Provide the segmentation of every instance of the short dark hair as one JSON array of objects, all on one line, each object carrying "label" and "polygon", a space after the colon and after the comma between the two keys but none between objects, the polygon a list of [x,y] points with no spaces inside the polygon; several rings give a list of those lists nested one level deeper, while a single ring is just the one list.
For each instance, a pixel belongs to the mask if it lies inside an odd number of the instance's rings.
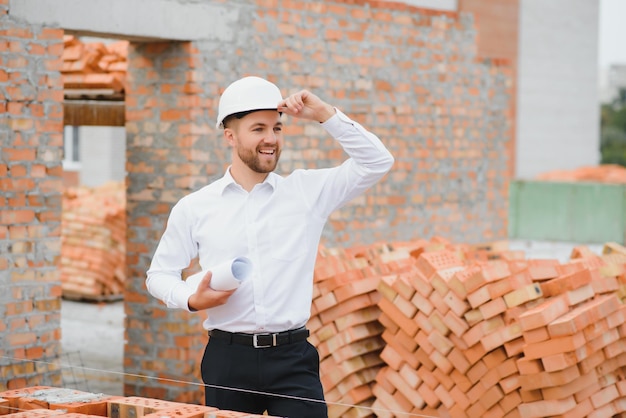
[{"label": "short dark hair", "polygon": [[228,116],[224,118],[223,123],[224,128],[227,128],[229,123],[234,119],[241,119],[247,115],[257,110],[249,110],[247,111],[239,112],[229,115]]}]

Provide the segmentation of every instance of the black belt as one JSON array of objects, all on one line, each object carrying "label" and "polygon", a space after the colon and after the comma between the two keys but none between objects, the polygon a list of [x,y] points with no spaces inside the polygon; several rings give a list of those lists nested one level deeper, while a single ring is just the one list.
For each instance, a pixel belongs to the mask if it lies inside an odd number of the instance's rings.
[{"label": "black belt", "polygon": [[309,336],[309,330],[303,327],[297,329],[278,333],[260,333],[256,334],[240,333],[233,333],[217,329],[209,330],[208,333],[210,337],[228,341],[230,343],[250,346],[256,348],[265,348],[294,343],[306,340]]}]

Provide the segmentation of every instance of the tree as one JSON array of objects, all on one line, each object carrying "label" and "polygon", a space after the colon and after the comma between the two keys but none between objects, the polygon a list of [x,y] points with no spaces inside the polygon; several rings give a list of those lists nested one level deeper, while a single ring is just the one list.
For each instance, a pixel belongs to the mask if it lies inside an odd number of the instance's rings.
[{"label": "tree", "polygon": [[601,160],[601,164],[618,164],[626,167],[626,88],[621,88],[616,99],[610,104],[603,104],[601,110],[601,138],[600,142]]}]

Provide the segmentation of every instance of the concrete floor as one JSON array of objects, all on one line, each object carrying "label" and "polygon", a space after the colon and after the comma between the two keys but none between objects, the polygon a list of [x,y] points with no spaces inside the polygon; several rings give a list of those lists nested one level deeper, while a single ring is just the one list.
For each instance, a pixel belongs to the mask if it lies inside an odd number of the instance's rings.
[{"label": "concrete floor", "polygon": [[61,316],[62,346],[63,352],[62,358],[64,387],[95,393],[102,393],[110,395],[123,395],[123,362],[124,340],[124,308],[123,301],[104,303],[81,302],[63,299],[62,303]]},{"label": "concrete floor", "polygon": [[[124,310],[123,301],[108,303],[92,303],[63,300],[61,312],[62,345],[63,349],[63,374],[65,387],[95,393],[102,393],[110,395],[123,395]],[[523,250],[529,258],[555,258],[562,262],[567,261],[575,244],[571,243],[539,242],[519,240],[508,243],[511,250]],[[601,254],[602,245],[585,244],[595,253]]]}]

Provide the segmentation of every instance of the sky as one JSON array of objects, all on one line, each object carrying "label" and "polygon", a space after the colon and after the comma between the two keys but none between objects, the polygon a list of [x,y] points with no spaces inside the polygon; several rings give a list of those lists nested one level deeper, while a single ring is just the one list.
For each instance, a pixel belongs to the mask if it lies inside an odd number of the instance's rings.
[{"label": "sky", "polygon": [[607,68],[612,64],[626,64],[626,0],[600,0],[599,37],[598,63],[600,68]]}]

